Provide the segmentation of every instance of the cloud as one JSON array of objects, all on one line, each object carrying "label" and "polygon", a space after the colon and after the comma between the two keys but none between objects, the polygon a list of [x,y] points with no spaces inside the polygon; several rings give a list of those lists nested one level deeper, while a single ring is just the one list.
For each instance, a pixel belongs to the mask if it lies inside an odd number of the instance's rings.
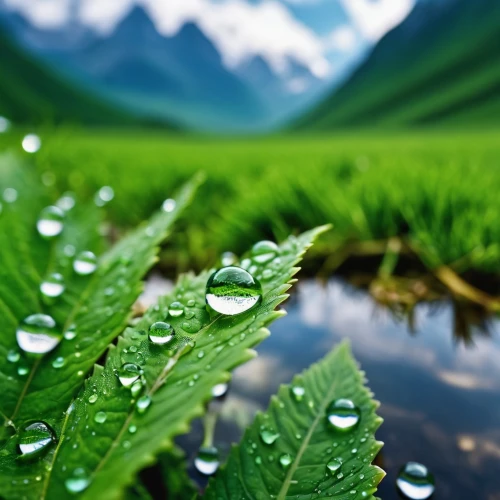
[{"label": "cloud", "polygon": [[362,35],[369,40],[375,42],[379,40],[385,33],[404,20],[414,6],[416,0],[339,0]]},{"label": "cloud", "polygon": [[31,22],[35,22],[40,25],[49,28],[58,26],[65,22],[69,14],[70,0],[45,0],[41,1],[19,0],[4,0],[4,4],[7,8],[15,10],[20,10]]},{"label": "cloud", "polygon": [[327,50],[333,50],[346,53],[351,53],[356,46],[358,41],[358,36],[356,31],[351,25],[341,25],[333,30],[328,36],[324,38],[324,45]]}]

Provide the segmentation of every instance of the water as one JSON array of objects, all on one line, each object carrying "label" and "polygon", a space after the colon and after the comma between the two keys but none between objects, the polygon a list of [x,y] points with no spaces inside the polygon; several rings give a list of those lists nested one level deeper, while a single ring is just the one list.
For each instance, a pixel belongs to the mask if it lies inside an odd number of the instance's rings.
[{"label": "water", "polygon": [[61,339],[60,333],[56,327],[54,319],[50,316],[42,314],[33,314],[23,320],[17,329],[16,334],[17,341],[19,346],[23,351],[34,354],[44,354],[54,349],[59,343]]},{"label": "water", "polygon": [[[219,447],[223,458],[228,455],[230,442],[239,442],[242,432],[236,420],[246,425],[257,410],[267,408],[270,396],[277,391],[281,383],[289,383],[292,377],[322,357],[344,338],[349,339],[355,356],[367,374],[369,385],[382,405],[378,412],[385,420],[376,436],[385,443],[377,463],[388,472],[376,496],[387,500],[400,500],[396,487],[396,480],[401,467],[411,460],[425,464],[436,478],[436,500],[495,500],[500,498],[500,348],[500,320],[491,320],[487,335],[474,325],[467,331],[460,320],[465,311],[449,301],[436,304],[423,304],[417,307],[414,316],[414,332],[404,320],[397,320],[387,310],[380,307],[364,292],[356,291],[334,279],[325,287],[313,281],[302,280],[284,306],[289,314],[271,325],[272,335],[257,348],[259,356],[236,370],[222,408],[223,415],[216,428],[214,443]],[[204,437],[200,423],[190,435],[182,440],[183,445],[192,455]]]},{"label": "water", "polygon": [[328,407],[326,411],[326,414],[328,421],[333,429],[340,431],[348,431],[354,428],[358,423],[360,419],[361,413],[360,411],[351,400],[345,399],[339,399],[332,402]]},{"label": "water", "polygon": [[64,225],[64,212],[59,208],[55,206],[50,206],[43,209],[40,214],[37,223],[37,229],[40,235],[47,239],[52,238],[58,235],[62,232]]},{"label": "water", "polygon": [[279,251],[279,247],[274,242],[265,240],[257,243],[252,247],[251,255],[253,260],[258,263],[261,264],[267,263],[275,257]]},{"label": "water", "polygon": [[73,262],[73,267],[75,272],[80,275],[87,275],[91,274],[96,270],[97,266],[97,258],[93,252],[87,251],[83,251],[77,256]]},{"label": "water", "polygon": [[435,483],[434,478],[425,465],[414,462],[409,462],[401,469],[396,482],[398,488],[405,498],[412,500],[428,500],[435,491]]},{"label": "water", "polygon": [[28,153],[35,153],[40,149],[41,145],[41,140],[39,136],[35,134],[26,134],[22,140],[22,148]]},{"label": "water", "polygon": [[17,441],[18,451],[22,458],[30,458],[39,457],[48,450],[48,448],[55,440],[55,434],[49,425],[44,422],[38,421],[28,425],[19,431],[18,439]]},{"label": "water", "polygon": [[206,297],[207,304],[217,312],[226,315],[234,315],[243,313],[258,304],[262,297],[262,289],[260,283],[248,272],[238,267],[230,266],[219,270],[212,275],[207,282]]},{"label": "water", "polygon": [[175,210],[176,206],[176,202],[174,199],[170,199],[170,198],[164,201],[162,205],[162,210],[168,213],[172,212]]},{"label": "water", "polygon": [[195,459],[194,464],[197,470],[202,474],[208,476],[214,474],[217,470],[220,463],[218,450],[214,447],[202,447],[199,451],[197,456]]},{"label": "water", "polygon": [[43,296],[50,298],[56,298],[62,295],[65,289],[64,280],[63,276],[58,273],[53,273],[46,278],[40,285],[40,290]]},{"label": "water", "polygon": [[140,378],[142,372],[140,367],[132,363],[125,363],[117,372],[118,379],[123,386],[129,388]]},{"label": "water", "polygon": [[94,200],[95,204],[100,207],[104,206],[114,198],[114,190],[109,186],[102,186],[95,195]]},{"label": "water", "polygon": [[171,344],[175,337],[175,332],[173,328],[169,323],[163,322],[157,322],[150,325],[148,337],[150,341],[155,344],[160,345],[166,345]]}]

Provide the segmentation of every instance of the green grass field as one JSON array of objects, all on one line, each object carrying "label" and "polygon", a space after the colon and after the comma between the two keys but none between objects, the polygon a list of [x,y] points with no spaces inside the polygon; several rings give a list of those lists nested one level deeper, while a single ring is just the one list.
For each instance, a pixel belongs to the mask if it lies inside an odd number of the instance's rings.
[{"label": "green grass field", "polygon": [[[43,147],[33,159],[46,180],[55,176],[54,197],[68,188],[84,198],[90,197],[101,185],[111,185],[117,194],[107,208],[113,222],[120,227],[132,226],[154,211],[185,180],[199,171],[205,172],[207,179],[188,214],[190,230],[180,227],[173,248],[164,252],[163,259],[181,268],[200,267],[212,262],[222,251],[231,250],[238,253],[258,238],[281,238],[291,230],[299,231],[330,222],[334,228],[318,247],[326,256],[347,242],[372,242],[400,236],[414,248],[423,262],[431,268],[444,264],[453,265],[460,272],[470,269],[498,274],[500,267],[500,205],[496,188],[500,187],[500,143],[497,131],[466,133],[416,132],[387,135],[372,133],[352,135],[304,135],[230,140],[143,132],[83,131],[60,129],[42,134]],[[14,132],[3,138],[3,146],[19,150],[20,132]]]}]

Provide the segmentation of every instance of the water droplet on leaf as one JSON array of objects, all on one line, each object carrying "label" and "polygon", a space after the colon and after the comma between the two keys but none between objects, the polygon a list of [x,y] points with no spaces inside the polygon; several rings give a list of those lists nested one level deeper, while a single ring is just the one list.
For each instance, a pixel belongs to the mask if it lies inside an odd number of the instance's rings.
[{"label": "water droplet on leaf", "polygon": [[215,398],[222,398],[227,392],[229,387],[227,383],[219,383],[221,384],[216,384],[212,389],[212,396]]},{"label": "water droplet on leaf", "polygon": [[18,362],[20,358],[20,354],[19,352],[14,350],[10,350],[7,355],[7,360],[12,363],[16,363]]},{"label": "water droplet on leaf", "polygon": [[231,252],[224,252],[221,257],[221,265],[225,267],[235,265],[237,262],[237,258],[235,254]]},{"label": "water droplet on leaf", "polygon": [[176,202],[174,199],[170,199],[170,198],[164,201],[162,205],[162,210],[165,212],[169,213],[175,210],[176,206]]},{"label": "water droplet on leaf", "polygon": [[175,332],[173,328],[169,323],[163,322],[154,322],[149,328],[149,340],[153,343],[159,345],[163,345],[171,343],[175,337]]},{"label": "water droplet on leaf", "polygon": [[426,500],[431,497],[435,490],[435,481],[433,476],[424,465],[414,462],[408,462],[400,471],[396,483],[399,490],[405,497],[411,500]]},{"label": "water droplet on leaf", "polygon": [[94,393],[94,394],[91,395],[88,400],[89,402],[89,403],[93,404],[97,401],[98,397],[98,395]]},{"label": "water droplet on leaf", "polygon": [[151,398],[149,395],[145,395],[143,396],[137,400],[136,406],[138,413],[142,414],[145,413],[151,404]]},{"label": "water droplet on leaf", "polygon": [[40,214],[37,223],[37,229],[40,235],[46,238],[51,238],[56,236],[60,234],[63,230],[64,212],[59,208],[54,206],[50,206],[43,209]]},{"label": "water droplet on leaf", "polygon": [[328,471],[333,474],[334,473],[340,468],[342,464],[340,460],[336,458],[332,458],[327,464],[327,466],[326,466]]},{"label": "water droplet on leaf", "polygon": [[64,279],[62,275],[58,273],[54,273],[49,276],[41,283],[40,288],[41,293],[46,297],[51,298],[55,298],[61,296],[65,289]]},{"label": "water droplet on leaf", "polygon": [[251,253],[252,259],[256,262],[260,264],[266,263],[275,258],[279,251],[279,247],[274,242],[265,240],[257,243],[252,247]]},{"label": "water droplet on leaf", "polygon": [[184,308],[182,304],[177,301],[170,304],[169,309],[169,314],[173,317],[177,317],[181,316],[184,312]]},{"label": "water droplet on leaf", "polygon": [[55,442],[55,434],[49,425],[44,422],[39,421],[30,424],[22,429],[19,433],[17,444],[19,452],[22,457],[30,458],[41,455],[48,448],[51,443]]},{"label": "water droplet on leaf", "polygon": [[141,368],[133,363],[126,363],[117,371],[117,375],[121,384],[125,387],[132,387],[133,383],[137,381],[141,375]]},{"label": "water droplet on leaf", "polygon": [[97,423],[103,423],[106,421],[107,417],[106,413],[104,411],[100,411],[96,413],[94,417],[94,421]]},{"label": "water droplet on leaf", "polygon": [[44,354],[52,350],[59,344],[61,337],[56,328],[56,323],[52,317],[44,314],[36,314],[26,317],[16,331],[16,336],[18,344],[23,351],[35,354]]},{"label": "water droplet on leaf", "polygon": [[71,493],[79,493],[85,490],[89,486],[90,482],[90,478],[87,472],[82,468],[78,468],[74,470],[72,477],[68,478],[65,482],[66,489]]},{"label": "water droplet on leaf", "polygon": [[106,204],[114,198],[114,190],[109,186],[104,186],[99,189],[99,190],[95,195],[94,200],[95,204],[100,207],[104,206]]},{"label": "water droplet on leaf", "polygon": [[57,369],[58,368],[60,368],[64,366],[65,361],[63,357],[58,357],[52,362],[52,366]]},{"label": "water droplet on leaf", "polygon": [[96,270],[97,266],[97,259],[94,253],[89,251],[83,251],[76,257],[73,263],[73,267],[75,272],[80,275],[87,275],[91,274]]},{"label": "water droplet on leaf", "polygon": [[196,468],[201,474],[206,475],[213,475],[217,470],[220,464],[219,455],[217,448],[213,447],[201,447],[196,458],[195,459],[194,464]]},{"label": "water droplet on leaf", "polygon": [[347,431],[353,429],[359,422],[361,414],[359,409],[351,400],[345,399],[337,399],[329,405],[326,412],[327,418],[332,427],[341,431]]},{"label": "water droplet on leaf", "polygon": [[303,397],[305,394],[305,388],[301,386],[292,386],[291,389],[292,394],[295,400],[299,402],[303,399]]},{"label": "water droplet on leaf", "polygon": [[260,432],[260,437],[263,442],[268,445],[272,445],[273,443],[277,441],[280,436],[280,434],[271,429],[267,428],[263,428]]},{"label": "water droplet on leaf", "polygon": [[284,454],[280,456],[279,461],[281,465],[284,469],[288,468],[291,464],[293,460],[290,454]]}]

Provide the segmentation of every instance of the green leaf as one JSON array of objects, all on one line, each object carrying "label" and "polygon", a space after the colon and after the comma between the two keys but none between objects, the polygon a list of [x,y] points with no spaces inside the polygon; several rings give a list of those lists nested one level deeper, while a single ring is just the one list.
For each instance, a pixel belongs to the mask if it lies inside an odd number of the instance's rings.
[{"label": "green leaf", "polygon": [[[204,403],[210,399],[212,386],[229,378],[229,371],[255,355],[250,349],[269,335],[266,325],[283,314],[274,310],[286,298],[291,279],[297,270],[294,266],[312,242],[326,228],[320,228],[304,234],[297,238],[291,237],[280,247],[279,258],[266,266],[274,272],[263,284],[263,299],[259,305],[247,312],[236,316],[209,316],[205,304],[205,288],[209,273],[183,276],[171,295],[161,299],[158,305],[150,309],[134,328],[128,328],[115,346],[111,346],[104,368],[98,367],[76,400],[59,436],[59,446],[52,460],[51,473],[46,475],[41,498],[65,498],[68,494],[64,484],[76,473],[84,469],[89,482],[87,489],[81,494],[82,498],[119,498],[139,470],[153,463],[160,452],[172,448],[172,438],[187,431],[191,420],[204,412]],[[169,316],[168,321],[175,329],[181,347],[173,354],[148,341],[146,332],[153,322],[165,320],[170,304],[175,300],[183,302],[185,309],[180,317]],[[115,373],[124,362],[135,362],[143,368],[146,387],[142,396],[151,398],[151,403],[144,413],[138,413],[131,391],[121,385]],[[254,274],[261,275],[266,267],[261,264]],[[197,343],[193,349],[185,340]]]},{"label": "green leaf", "polygon": [[[383,444],[374,440],[374,433],[382,421],[375,413],[378,404],[371,399],[371,394],[363,385],[364,379],[350,353],[348,345],[344,343],[318,363],[313,365],[301,375],[296,376],[290,386],[281,386],[277,396],[273,397],[266,413],[257,415],[255,421],[245,433],[241,444],[233,448],[226,464],[211,481],[204,497],[208,500],[269,500],[328,498],[332,497],[339,500],[365,500],[371,498],[384,474],[382,470],[370,464]],[[357,426],[350,430],[341,432],[332,428],[326,417],[326,411],[329,404],[339,398],[350,399],[361,411],[361,417]],[[332,473],[326,466],[333,458],[341,463],[340,468]],[[303,397],[296,397],[291,388],[304,388]],[[290,463],[286,466],[281,461],[282,457],[290,457]],[[274,437],[264,439],[265,432]]]}]

